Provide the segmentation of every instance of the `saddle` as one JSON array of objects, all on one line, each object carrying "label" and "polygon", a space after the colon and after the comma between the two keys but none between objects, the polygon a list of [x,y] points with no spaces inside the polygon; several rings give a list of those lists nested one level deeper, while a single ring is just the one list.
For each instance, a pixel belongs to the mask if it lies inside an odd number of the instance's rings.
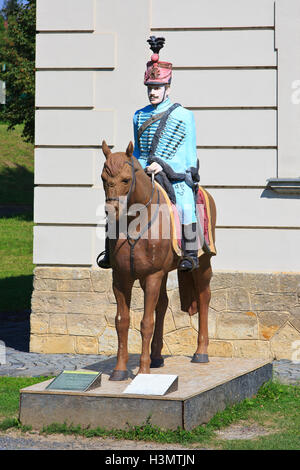
[{"label": "saddle", "polygon": [[[201,226],[199,232],[202,233],[202,240],[197,236],[198,246],[198,257],[202,256],[205,252],[210,251],[212,255],[216,255],[216,250],[213,239],[212,232],[210,208],[207,193],[201,186],[198,186],[197,199],[196,197],[197,219]],[[182,239],[180,218],[176,206],[171,201],[167,193],[159,183],[155,182],[165,199],[169,209],[171,228],[172,243],[173,249],[178,256],[182,256],[181,241]]]},{"label": "saddle", "polygon": [[[198,238],[198,257],[201,257],[209,249],[211,257],[217,254],[212,234],[211,214],[209,201],[207,193],[200,185],[198,188],[196,199],[197,216],[198,224],[201,223],[201,230],[203,237],[203,241],[202,245],[199,236]],[[194,281],[193,272],[184,272],[177,270],[178,283],[181,311],[186,312],[191,316],[198,312],[197,296]],[[178,256],[182,256],[181,245],[181,225],[178,212],[176,207],[170,200],[165,190],[156,182],[166,201],[169,209],[171,228],[172,245],[175,252]]]}]

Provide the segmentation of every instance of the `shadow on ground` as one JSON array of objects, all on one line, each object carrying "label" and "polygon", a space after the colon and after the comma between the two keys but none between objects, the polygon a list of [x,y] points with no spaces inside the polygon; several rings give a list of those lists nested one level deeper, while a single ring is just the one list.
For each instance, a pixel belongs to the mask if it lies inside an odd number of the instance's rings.
[{"label": "shadow on ground", "polygon": [[[104,373],[111,375],[111,374],[113,370],[116,365],[117,360],[115,356],[110,358],[103,361],[97,362],[84,367],[86,369]],[[129,378],[133,379],[136,375],[132,371],[139,365],[139,361],[140,355],[138,354],[130,354],[129,357],[127,365],[128,375],[129,373]]]},{"label": "shadow on ground", "polygon": [[[29,352],[30,324],[30,313],[33,277],[32,275],[21,275],[19,276],[13,276],[0,279],[0,340],[5,342],[6,346],[20,351]],[[32,211],[33,201],[34,176],[33,171],[22,165],[12,162],[14,161],[6,162],[2,161],[3,166],[0,171],[0,218],[13,218],[18,217],[19,220],[32,221],[33,217]]]},{"label": "shadow on ground", "polygon": [[[116,366],[117,358],[114,356],[104,360],[91,364],[83,368],[92,370],[104,373],[110,375],[115,367]],[[133,379],[137,375],[133,371],[139,367],[140,361],[140,354],[129,354],[129,358],[128,360],[127,367],[129,378]],[[151,369],[152,373],[159,373],[159,368],[154,368],[156,369]],[[163,355],[164,359],[171,357],[168,355]]]},{"label": "shadow on ground", "polygon": [[14,276],[0,279],[0,314],[3,312],[22,312],[25,310],[29,310],[31,306],[31,298],[33,286],[33,275],[23,275],[19,276]]},{"label": "shadow on ground", "polygon": [[[20,351],[29,352],[30,328],[30,304],[32,291],[33,275],[29,275],[27,276],[19,276],[1,279],[0,280],[0,340],[4,341],[6,346]],[[22,310],[17,307],[21,305],[23,306]]]},{"label": "shadow on ground", "polygon": [[31,205],[32,207],[33,201],[34,173],[23,166],[14,163],[14,167],[5,167],[1,169],[0,174],[0,205],[5,204],[12,204]]},{"label": "shadow on ground", "polygon": [[7,348],[12,348],[18,351],[29,352],[30,332],[30,312],[22,312],[22,314],[15,312],[17,313],[10,313],[10,318],[6,315],[0,314],[0,340],[4,342]]},{"label": "shadow on ground", "polygon": [[4,204],[0,204],[0,219],[3,218],[7,219],[16,217],[21,221],[27,221],[31,222],[33,219],[33,211],[32,206],[28,205],[22,205]]}]

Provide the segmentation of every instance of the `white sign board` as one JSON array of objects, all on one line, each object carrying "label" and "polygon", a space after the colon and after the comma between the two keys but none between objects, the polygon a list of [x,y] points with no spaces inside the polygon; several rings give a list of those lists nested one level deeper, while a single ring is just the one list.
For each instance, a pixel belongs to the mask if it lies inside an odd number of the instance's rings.
[{"label": "white sign board", "polygon": [[123,392],[124,394],[147,395],[158,395],[162,396],[169,392],[178,390],[178,375],[154,374],[138,374]]}]

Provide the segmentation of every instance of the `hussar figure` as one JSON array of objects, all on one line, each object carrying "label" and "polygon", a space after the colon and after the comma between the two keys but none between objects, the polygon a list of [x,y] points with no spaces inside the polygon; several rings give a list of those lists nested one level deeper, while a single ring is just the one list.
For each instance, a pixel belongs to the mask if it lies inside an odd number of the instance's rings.
[{"label": "hussar figure", "polygon": [[[125,152],[112,152],[104,139],[101,145],[105,160],[101,176],[104,188],[109,235],[106,239],[106,250],[98,258],[100,268],[112,267],[112,285],[117,305],[115,321],[118,338],[117,362],[110,379],[119,381],[128,379],[128,334],[130,322],[130,306],[134,282],[138,281],[144,293],[144,309],[141,325],[142,346],[138,373],[149,374],[151,369],[164,366],[164,359],[162,355],[164,318],[168,307],[167,284],[168,273],[178,268],[178,287],[182,311],[192,315],[199,313],[199,325],[197,347],[192,359],[194,363],[208,363],[208,315],[212,270],[210,260],[216,253],[214,245],[216,217],[216,208],[212,196],[198,184],[199,180],[196,150],[195,125],[193,113],[176,103],[172,104],[169,97],[172,74],[172,63],[159,61],[159,52],[166,40],[151,36],[148,42],[153,53],[146,69],[144,83],[147,88],[150,105],[136,111],[133,118],[135,145],[130,141]],[[168,237],[164,236],[161,220],[165,220],[171,229]],[[134,216],[136,206],[143,217],[143,221]],[[137,218],[140,229],[138,232],[131,229]],[[116,225],[116,237],[110,231]],[[176,212],[170,201],[178,207]],[[183,241],[178,249],[180,237]]]},{"label": "hussar figure", "polygon": [[[198,162],[197,158],[195,122],[193,113],[177,103],[173,104],[170,99],[170,88],[172,77],[172,63],[159,61],[159,51],[164,47],[165,38],[151,36],[148,42],[153,53],[150,60],[147,64],[144,79],[150,104],[136,111],[133,118],[134,136],[135,143],[133,154],[148,174],[153,173],[157,181],[162,184],[160,177],[163,172],[169,179],[168,192],[172,202],[176,204],[182,228],[182,241],[181,246],[183,254],[177,267],[181,271],[192,271],[199,267],[197,243],[197,220],[195,206],[195,191],[197,191],[199,178],[198,173]],[[102,268],[106,269],[111,267],[109,256],[109,243],[106,237],[105,251],[98,258],[98,265]]]}]

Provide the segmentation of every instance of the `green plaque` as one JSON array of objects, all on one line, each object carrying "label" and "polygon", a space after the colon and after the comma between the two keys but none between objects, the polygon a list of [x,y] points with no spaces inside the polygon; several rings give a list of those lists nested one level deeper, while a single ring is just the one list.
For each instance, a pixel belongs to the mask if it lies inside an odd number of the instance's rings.
[{"label": "green plaque", "polygon": [[80,391],[84,392],[100,386],[101,384],[101,372],[94,371],[82,369],[82,370],[69,371],[67,370],[61,372],[46,388],[48,390],[53,390],[76,391]]}]

